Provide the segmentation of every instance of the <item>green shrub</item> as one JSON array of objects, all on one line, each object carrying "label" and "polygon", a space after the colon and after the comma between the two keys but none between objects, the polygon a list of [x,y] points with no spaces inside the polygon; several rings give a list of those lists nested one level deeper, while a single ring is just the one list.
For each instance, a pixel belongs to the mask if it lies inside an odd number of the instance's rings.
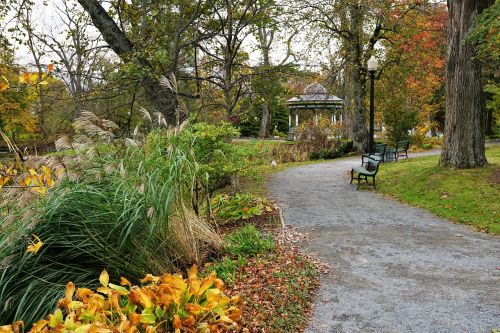
[{"label": "green shrub", "polygon": [[214,191],[231,183],[231,177],[241,173],[245,166],[245,158],[235,145],[231,144],[231,140],[239,135],[238,131],[228,123],[222,123],[215,125],[204,123],[197,123],[185,129],[181,134],[178,141],[176,143],[182,146],[187,151],[191,151],[192,157],[196,164],[196,182],[194,188],[195,194],[192,201],[195,211],[199,213],[199,208],[206,198],[210,199]]},{"label": "green shrub", "polygon": [[260,216],[264,212],[271,212],[275,209],[275,205],[271,203],[265,198],[254,197],[252,194],[246,194],[238,193],[232,196],[226,195],[219,195],[212,199],[211,204],[212,213],[214,214],[216,218],[225,221],[234,221],[247,219],[256,216]]},{"label": "green shrub", "polygon": [[387,130],[387,136],[391,145],[401,141],[410,139],[409,131],[415,127],[418,123],[417,117],[418,113],[415,111],[403,109],[399,109],[395,110],[391,109],[392,110],[385,110],[383,117]]},{"label": "green shrub", "polygon": [[248,225],[225,237],[225,248],[227,253],[234,256],[253,256],[268,251],[274,250],[274,243],[272,237],[263,235],[255,226]]},{"label": "green shrub", "polygon": [[341,157],[348,154],[348,153],[352,151],[353,143],[352,141],[342,143],[338,148],[324,149],[320,150],[311,152],[309,156],[311,160],[324,159],[333,159]]}]

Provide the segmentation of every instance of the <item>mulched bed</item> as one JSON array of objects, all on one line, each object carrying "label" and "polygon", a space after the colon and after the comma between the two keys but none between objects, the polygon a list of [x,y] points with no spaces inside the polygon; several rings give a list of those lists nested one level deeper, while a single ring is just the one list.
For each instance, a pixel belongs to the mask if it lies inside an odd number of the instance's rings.
[{"label": "mulched bed", "polygon": [[267,231],[276,229],[282,227],[282,224],[279,209],[276,209],[271,212],[265,212],[261,215],[252,217],[248,219],[228,222],[226,221],[216,221],[219,233],[223,235],[231,232],[237,229],[247,225],[253,225],[258,229]]},{"label": "mulched bed", "polygon": [[276,245],[275,251],[254,257],[245,258],[245,263],[237,274],[235,284],[226,287],[229,295],[239,295],[243,301],[242,314],[242,320],[236,331],[248,333],[296,333],[303,332],[311,316],[312,304],[316,292],[319,286],[321,275],[329,272],[329,267],[324,263],[311,256],[301,252],[296,244],[307,240],[308,236],[301,233],[295,229],[282,224],[281,211],[278,209],[272,213],[263,215],[221,226],[224,232],[229,232],[246,225],[251,224],[263,231],[272,234]]},{"label": "mulched bed", "polygon": [[236,282],[229,292],[232,295],[239,295],[243,300],[243,311],[240,332],[302,332],[311,316],[311,307],[315,291],[319,285],[319,271],[310,259],[300,254],[295,247],[278,246],[275,253],[268,254],[250,259],[240,272]]}]

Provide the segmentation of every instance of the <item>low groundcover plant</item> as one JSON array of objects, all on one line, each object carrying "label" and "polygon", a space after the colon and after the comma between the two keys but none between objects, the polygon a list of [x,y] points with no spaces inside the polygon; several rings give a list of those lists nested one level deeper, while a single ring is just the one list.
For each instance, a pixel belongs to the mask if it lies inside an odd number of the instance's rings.
[{"label": "low groundcover plant", "polygon": [[[238,296],[228,297],[223,292],[224,282],[217,278],[214,271],[203,279],[199,279],[197,266],[193,266],[188,272],[188,276],[186,280],[179,274],[165,274],[161,276],[146,275],[141,281],[142,286],[134,286],[126,279],[122,277],[119,286],[109,282],[109,276],[106,270],[102,272],[99,279],[101,286],[96,291],[86,288],[76,288],[72,281],[67,284],[64,298],[60,299],[54,313],[32,325],[30,332],[67,332],[72,331],[80,333],[93,332],[105,333],[110,332],[195,332],[204,333],[228,331],[237,328],[241,319],[240,300]],[[23,322],[17,322],[12,325],[0,326],[0,333],[22,332],[24,328]]]}]

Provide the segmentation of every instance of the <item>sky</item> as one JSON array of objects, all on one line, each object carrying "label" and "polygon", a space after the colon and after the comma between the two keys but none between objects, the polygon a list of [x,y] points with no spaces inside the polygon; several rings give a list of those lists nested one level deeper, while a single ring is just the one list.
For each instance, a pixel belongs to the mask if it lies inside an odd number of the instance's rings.
[{"label": "sky", "polygon": [[[39,0],[35,0],[35,5],[33,13],[33,21],[35,25],[35,30],[45,33],[51,33],[63,35],[61,29],[62,21],[55,6],[61,6],[65,0],[47,0],[49,1]],[[305,37],[310,33],[307,31],[302,31],[295,39],[293,45],[293,50],[307,59],[307,65],[304,61],[302,64],[304,68],[312,69],[320,67],[322,63],[326,62],[328,57],[328,48],[312,49],[308,47],[308,43]],[[245,41],[244,48],[249,54],[251,65],[257,65],[261,59],[260,52],[256,51],[257,41],[253,36],[249,36]],[[24,45],[20,45],[16,43],[15,48],[16,62],[21,65],[32,65],[33,61],[28,48]],[[286,47],[283,43],[275,44],[271,57],[274,63],[279,63],[284,57],[286,53]],[[10,23],[5,27],[4,31],[15,26],[17,22],[10,17],[5,20]],[[52,58],[49,54],[41,60],[47,64],[52,62]],[[76,3],[76,0],[66,0],[68,2]],[[97,30],[95,30],[94,34],[98,34]],[[42,4],[46,2],[46,5]]]}]

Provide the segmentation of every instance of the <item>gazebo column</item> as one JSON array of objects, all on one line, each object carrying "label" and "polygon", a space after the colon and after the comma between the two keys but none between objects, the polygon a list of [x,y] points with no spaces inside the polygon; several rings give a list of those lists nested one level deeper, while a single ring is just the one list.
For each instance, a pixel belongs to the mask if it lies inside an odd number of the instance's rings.
[{"label": "gazebo column", "polygon": [[298,112],[296,109],[295,114],[295,127],[298,127],[299,125],[299,119]]},{"label": "gazebo column", "polygon": [[289,131],[290,132],[291,132],[292,116],[291,111],[289,111],[288,123]]},{"label": "gazebo column", "polygon": [[332,117],[333,121],[331,121],[335,124],[337,124],[337,120],[336,113],[333,113]]},{"label": "gazebo column", "polygon": [[317,125],[318,123],[318,118],[317,111],[315,110],[313,110],[314,118],[314,125]]}]

